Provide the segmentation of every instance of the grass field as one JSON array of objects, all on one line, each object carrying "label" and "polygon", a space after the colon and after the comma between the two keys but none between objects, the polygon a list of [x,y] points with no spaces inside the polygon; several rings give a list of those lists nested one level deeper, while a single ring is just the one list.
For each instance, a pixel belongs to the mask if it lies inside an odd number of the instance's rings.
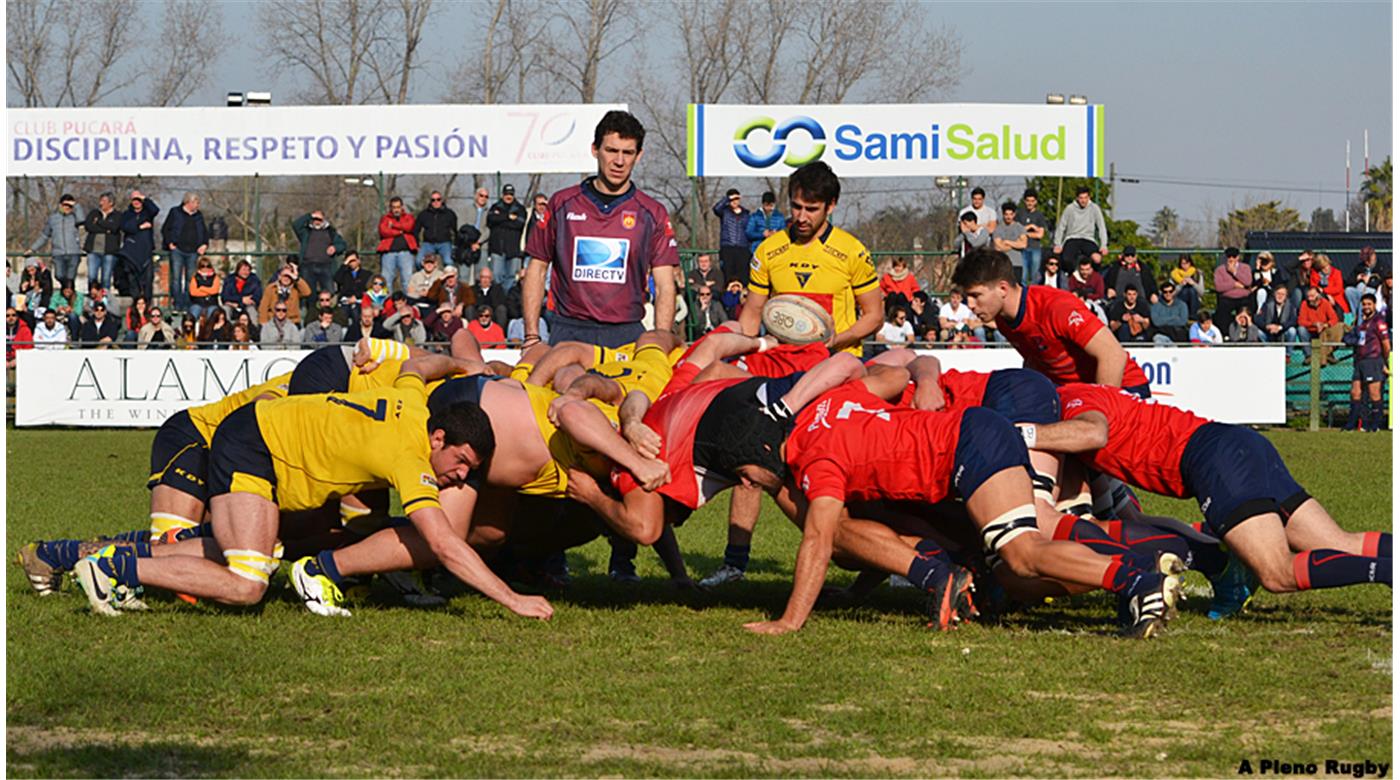
[{"label": "grass field", "polygon": [[[288,590],[274,590],[260,609],[226,610],[153,597],[153,612],[106,619],[90,615],[76,585],[44,600],[34,595],[12,562],[7,576],[7,770],[11,776],[998,776],[1236,776],[1240,761],[1369,761],[1392,762],[1392,593],[1382,585],[1257,599],[1248,615],[1220,624],[1205,619],[1205,583],[1162,639],[1139,643],[1113,638],[1112,603],[1102,595],[1055,603],[994,626],[973,625],[942,635],[923,629],[913,593],[883,589],[864,607],[817,613],[801,633],[785,637],[751,636],[740,625],[782,608],[799,534],[766,505],[748,581],[710,595],[673,592],[653,554],[640,556],[643,585],[628,589],[605,578],[606,544],[597,541],[568,555],[576,579],[548,625],[517,619],[483,598],[463,593],[442,609],[406,609],[383,592],[345,621],[305,613]],[[28,538],[84,535],[144,525],[147,497],[143,484],[151,432],[18,430],[8,430],[8,553]],[[1270,433],[1298,477],[1348,529],[1391,528],[1391,435]],[[698,513],[678,533],[693,571],[707,574],[724,548],[723,501]],[[1149,498],[1148,509],[1197,520],[1195,505]]]}]

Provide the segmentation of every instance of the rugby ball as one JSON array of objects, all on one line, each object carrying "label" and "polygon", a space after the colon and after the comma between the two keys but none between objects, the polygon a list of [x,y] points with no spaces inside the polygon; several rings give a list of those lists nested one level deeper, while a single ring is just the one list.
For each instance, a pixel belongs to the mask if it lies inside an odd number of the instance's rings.
[{"label": "rugby ball", "polygon": [[835,334],[834,321],[827,311],[811,299],[795,294],[781,294],[769,299],[763,307],[762,320],[767,331],[783,343],[801,345],[826,342]]}]

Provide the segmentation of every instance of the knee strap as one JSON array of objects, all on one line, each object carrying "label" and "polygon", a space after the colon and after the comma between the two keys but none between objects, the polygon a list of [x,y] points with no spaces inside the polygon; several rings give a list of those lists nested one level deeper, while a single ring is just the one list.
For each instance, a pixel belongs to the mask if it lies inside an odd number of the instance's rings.
[{"label": "knee strap", "polygon": [[1033,472],[1032,477],[1033,493],[1035,498],[1049,503],[1053,500],[1053,496],[1057,481],[1054,475],[1046,474],[1038,472]]},{"label": "knee strap", "polygon": [[159,538],[171,530],[179,531],[194,528],[199,525],[199,521],[170,513],[156,512],[150,512],[151,534],[152,538]]},{"label": "knee strap", "polygon": [[277,559],[254,550],[243,549],[227,550],[225,556],[228,569],[235,574],[246,579],[266,585],[270,578],[271,574],[277,570],[279,563]]},{"label": "knee strap", "polygon": [[984,527],[982,533],[984,548],[992,553],[996,553],[1016,538],[1027,533],[1038,533],[1034,506],[1028,504],[1005,513]]}]

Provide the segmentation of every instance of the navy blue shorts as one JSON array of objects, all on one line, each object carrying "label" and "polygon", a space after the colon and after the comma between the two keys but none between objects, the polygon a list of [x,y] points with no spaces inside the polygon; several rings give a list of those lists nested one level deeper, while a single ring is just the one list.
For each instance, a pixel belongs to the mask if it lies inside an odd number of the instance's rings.
[{"label": "navy blue shorts", "polygon": [[997,412],[1013,423],[1052,424],[1060,421],[1060,400],[1054,384],[1041,373],[1027,369],[1004,369],[992,372],[986,386],[982,406]]},{"label": "navy blue shorts", "polygon": [[1006,418],[988,408],[974,407],[963,411],[954,460],[953,491],[965,499],[971,496],[987,479],[1008,468],[1023,467],[1029,477],[1032,473],[1029,456],[1022,436]]},{"label": "navy blue shorts", "polygon": [[253,492],[276,503],[276,476],[272,457],[261,434],[256,413],[257,402],[243,406],[230,414],[217,428],[209,453],[209,497],[213,497],[233,492]]},{"label": "navy blue shorts", "polygon": [[640,322],[626,323],[600,323],[566,317],[555,313],[549,320],[550,344],[558,344],[565,341],[574,341],[612,348],[616,348],[633,342],[645,332]]},{"label": "navy blue shorts", "polygon": [[430,414],[435,414],[448,407],[464,401],[479,405],[483,388],[487,382],[498,380],[503,377],[483,375],[451,378],[437,387],[429,396],[428,403]]},{"label": "navy blue shorts", "polygon": [[203,502],[207,500],[208,449],[199,431],[193,424],[187,411],[182,411],[167,419],[158,430],[152,444],[150,462],[150,476],[146,487],[152,490],[158,485],[164,485],[174,488]]},{"label": "navy blue shorts", "polygon": [[1354,363],[1353,381],[1359,381],[1368,384],[1383,382],[1385,378],[1385,361],[1381,358],[1355,358]]},{"label": "navy blue shorts", "polygon": [[1181,471],[1184,484],[1189,494],[1196,498],[1210,530],[1218,538],[1224,539],[1225,534],[1245,519],[1261,514],[1278,513],[1284,520],[1311,496],[1293,478],[1272,444],[1258,432],[1250,428],[1220,423],[1209,423],[1196,431],[1191,437],[1181,459]]},{"label": "navy blue shorts", "polygon": [[1127,392],[1138,396],[1146,400],[1152,400],[1152,393],[1149,384],[1142,384],[1129,387],[1122,387],[1121,389]]},{"label": "navy blue shorts", "polygon": [[348,391],[350,368],[341,346],[326,346],[315,350],[301,361],[294,370],[288,384],[288,395],[317,394]]}]

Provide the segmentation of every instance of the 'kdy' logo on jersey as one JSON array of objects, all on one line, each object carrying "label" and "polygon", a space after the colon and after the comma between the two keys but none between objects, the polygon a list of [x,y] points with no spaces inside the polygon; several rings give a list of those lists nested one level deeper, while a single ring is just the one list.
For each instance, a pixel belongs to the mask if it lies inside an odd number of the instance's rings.
[{"label": "'kdy' logo on jersey", "polygon": [[630,240],[621,238],[591,237],[577,236],[574,242],[574,261],[572,271],[572,280],[618,284],[625,284],[627,279],[627,260],[630,248]]},{"label": "'kdy' logo on jersey", "polygon": [[630,230],[634,228],[636,224],[636,212],[624,211],[622,214],[622,219],[621,221],[624,228]]}]

